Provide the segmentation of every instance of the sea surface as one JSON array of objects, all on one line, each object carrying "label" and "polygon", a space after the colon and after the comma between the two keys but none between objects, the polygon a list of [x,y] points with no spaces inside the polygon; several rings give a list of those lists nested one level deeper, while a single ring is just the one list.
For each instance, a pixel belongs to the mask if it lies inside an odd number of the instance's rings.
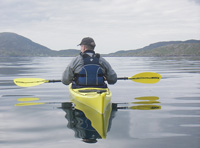
[{"label": "sea surface", "polygon": [[108,148],[112,147],[119,148],[200,148],[200,57],[167,57],[163,58],[145,57],[106,57],[119,77],[129,77],[142,72],[155,72],[161,74],[162,78],[159,83],[151,84],[136,83],[130,80],[120,80],[114,85],[109,85],[112,95],[112,103],[117,105],[117,109],[113,110],[110,116],[109,126],[105,140],[100,138],[94,143],[87,143],[83,141],[81,136],[82,132],[77,131],[75,126],[69,126],[69,122],[74,123],[65,109],[62,108],[63,104],[70,102],[68,87],[60,83],[47,83],[32,87],[21,87],[17,86],[13,83],[13,79],[20,78],[42,78],[47,80],[60,79],[65,68],[73,58],[66,57],[20,57],[6,58],[0,57],[0,148],[7,148],[81,148],[93,147],[100,148]]}]

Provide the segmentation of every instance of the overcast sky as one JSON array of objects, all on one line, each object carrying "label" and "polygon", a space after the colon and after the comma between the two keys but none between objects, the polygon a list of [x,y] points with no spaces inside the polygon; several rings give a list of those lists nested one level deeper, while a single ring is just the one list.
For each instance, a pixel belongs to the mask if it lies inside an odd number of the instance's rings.
[{"label": "overcast sky", "polygon": [[138,49],[153,43],[161,41],[181,40],[196,39],[200,39],[200,0],[42,0],[0,0],[0,32],[13,32],[26,37],[36,42],[54,50],[69,49],[79,49],[78,45],[83,37],[93,37],[97,45],[95,50],[100,53],[108,53],[120,50]]}]

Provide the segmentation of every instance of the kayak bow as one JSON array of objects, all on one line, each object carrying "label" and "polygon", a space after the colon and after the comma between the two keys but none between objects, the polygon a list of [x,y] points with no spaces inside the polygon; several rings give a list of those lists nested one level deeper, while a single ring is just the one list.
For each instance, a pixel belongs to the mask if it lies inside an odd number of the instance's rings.
[{"label": "kayak bow", "polygon": [[73,103],[74,102],[78,102],[83,104],[95,110],[101,114],[105,114],[104,113],[108,105],[109,104],[110,104],[112,94],[108,88],[80,88],[72,89],[72,84],[70,84],[69,87],[70,97]]}]

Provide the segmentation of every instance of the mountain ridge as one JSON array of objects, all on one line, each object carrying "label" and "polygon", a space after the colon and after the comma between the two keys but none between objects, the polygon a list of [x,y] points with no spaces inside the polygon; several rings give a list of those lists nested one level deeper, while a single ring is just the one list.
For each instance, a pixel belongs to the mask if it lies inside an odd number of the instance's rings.
[{"label": "mountain ridge", "polygon": [[[77,56],[80,52],[80,50],[72,49],[67,49],[56,51],[39,44],[34,42],[31,40],[15,33],[7,32],[2,32],[4,33],[0,33],[0,57],[34,57],[32,56],[39,57],[50,57],[48,56],[57,57],[72,57]],[[142,48],[133,50],[120,50],[116,52],[107,54],[103,54],[103,56],[118,57],[129,56],[127,57],[134,56],[187,56],[200,56],[200,40],[196,40],[192,39],[191,40],[183,41],[166,41],[154,43],[151,44]]]}]

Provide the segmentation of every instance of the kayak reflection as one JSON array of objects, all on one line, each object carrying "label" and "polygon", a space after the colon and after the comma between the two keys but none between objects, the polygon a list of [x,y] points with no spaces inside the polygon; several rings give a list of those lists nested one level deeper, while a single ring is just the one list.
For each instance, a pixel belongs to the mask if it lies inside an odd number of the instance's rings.
[{"label": "kayak reflection", "polygon": [[[107,132],[109,132],[111,128],[112,122],[115,116],[115,113],[119,110],[125,109],[134,110],[157,110],[161,109],[161,106],[157,104],[159,104],[159,98],[154,96],[150,96],[146,97],[142,97],[136,98],[134,102],[124,103],[113,103],[109,102],[103,114],[100,113],[94,109],[84,104],[77,102],[45,102],[40,102],[40,98],[20,98],[16,100],[23,103],[18,103],[14,105],[17,106],[28,106],[39,105],[52,104],[56,104],[61,103],[61,109],[65,111],[66,113],[65,117],[68,121],[68,123],[67,127],[75,131],[75,137],[83,139],[84,142],[91,143],[96,143],[98,138],[99,139],[105,139],[107,135]],[[28,102],[31,101],[33,102]]]},{"label": "kayak reflection", "polygon": [[[147,98],[137,99],[140,100],[149,100],[145,102],[145,101],[126,103],[109,103],[109,104],[104,114],[101,114],[95,110],[85,105],[80,103],[78,105],[76,102],[75,106],[73,103],[69,102],[62,103],[62,108],[66,113],[65,117],[68,121],[68,123],[67,127],[75,131],[75,137],[83,139],[84,142],[89,143],[96,143],[98,138],[99,139],[105,139],[107,135],[107,132],[109,132],[111,128],[112,122],[115,116],[115,113],[119,110],[123,109],[140,110],[157,110],[161,109],[161,105],[154,105],[154,103],[161,103],[159,102],[154,100],[150,100],[149,97],[145,97]],[[130,106],[130,104],[141,104],[143,105],[138,105]],[[121,104],[125,104],[125,106],[123,105]]]},{"label": "kayak reflection", "polygon": [[97,139],[105,139],[108,131],[109,131],[111,126],[111,122],[114,117],[114,110],[112,110],[112,104],[110,103],[106,109],[104,114],[101,114],[95,110],[83,104],[76,105],[76,107],[74,107],[72,103],[66,102],[67,103],[62,103],[62,109],[66,112],[66,116],[64,117],[68,120],[68,124],[67,127],[75,131],[75,137],[83,139],[84,142],[91,143],[96,143],[97,141]]}]

